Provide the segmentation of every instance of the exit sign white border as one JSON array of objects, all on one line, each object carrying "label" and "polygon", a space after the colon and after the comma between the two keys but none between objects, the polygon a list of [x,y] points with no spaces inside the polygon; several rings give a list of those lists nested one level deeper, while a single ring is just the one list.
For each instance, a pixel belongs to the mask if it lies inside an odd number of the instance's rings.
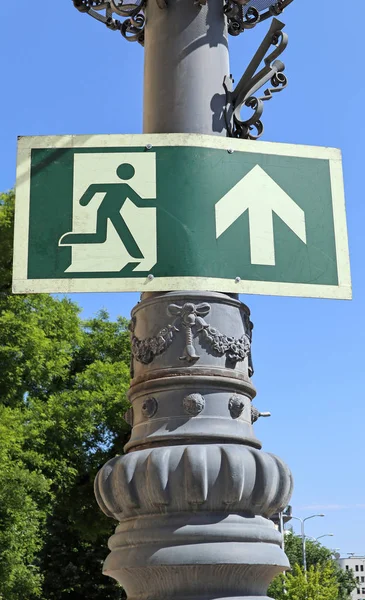
[{"label": "exit sign white border", "polygon": [[[18,143],[16,198],[14,241],[13,293],[53,293],[163,291],[193,290],[200,291],[216,291],[233,293],[342,299],[351,299],[352,295],[341,152],[333,148],[278,143],[249,141],[222,137],[194,134],[111,134],[107,135],[76,135],[20,137]],[[151,280],[145,277],[133,278],[93,278],[31,279],[27,277],[28,257],[31,151],[35,149],[133,147],[146,146],[149,143],[152,147],[171,146],[201,147],[241,152],[329,160],[332,194],[335,241],[338,272],[338,285],[324,285],[243,280],[239,281],[225,278],[189,277],[155,277]]]}]

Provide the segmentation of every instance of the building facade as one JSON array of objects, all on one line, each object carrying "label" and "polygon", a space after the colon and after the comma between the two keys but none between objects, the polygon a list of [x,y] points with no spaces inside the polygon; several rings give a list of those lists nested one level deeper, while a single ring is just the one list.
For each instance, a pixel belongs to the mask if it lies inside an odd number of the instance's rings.
[{"label": "building facade", "polygon": [[346,571],[352,570],[357,583],[357,587],[354,590],[351,595],[352,600],[365,600],[365,556],[350,556],[347,558],[339,558],[337,562],[342,569]]}]

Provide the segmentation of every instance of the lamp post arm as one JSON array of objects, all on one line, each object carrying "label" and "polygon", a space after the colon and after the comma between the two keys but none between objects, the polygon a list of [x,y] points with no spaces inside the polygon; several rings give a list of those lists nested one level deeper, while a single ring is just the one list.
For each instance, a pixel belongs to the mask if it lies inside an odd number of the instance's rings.
[{"label": "lamp post arm", "polygon": [[305,527],[305,521],[315,517],[323,517],[326,515],[322,514],[315,514],[304,518],[304,519],[299,518],[292,515],[292,519],[295,519],[301,522],[301,527],[302,547],[303,551],[303,566],[304,572],[306,575],[307,569],[306,544]]}]

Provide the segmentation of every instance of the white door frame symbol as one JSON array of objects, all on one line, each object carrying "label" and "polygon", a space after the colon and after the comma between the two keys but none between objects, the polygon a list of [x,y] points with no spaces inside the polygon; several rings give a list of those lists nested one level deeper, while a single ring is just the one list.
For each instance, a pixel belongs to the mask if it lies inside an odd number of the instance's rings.
[{"label": "white door frame symbol", "polygon": [[[157,234],[156,207],[137,206],[128,196],[120,210],[120,214],[143,257],[136,259],[127,250],[111,219],[107,219],[105,240],[101,243],[76,243],[77,236],[90,239],[96,234],[98,210],[107,192],[96,192],[86,205],[81,205],[79,201],[92,184],[122,184],[117,172],[119,165],[131,165],[134,173],[128,180],[128,185],[141,199],[153,201],[156,199],[156,154],[152,152],[99,152],[97,153],[75,153],[74,160],[72,231],[64,234],[59,241],[59,246],[71,246],[72,250],[71,264],[64,272],[118,272],[130,263],[137,263],[133,271],[150,271],[157,261]],[[95,189],[102,187],[95,185]]]}]

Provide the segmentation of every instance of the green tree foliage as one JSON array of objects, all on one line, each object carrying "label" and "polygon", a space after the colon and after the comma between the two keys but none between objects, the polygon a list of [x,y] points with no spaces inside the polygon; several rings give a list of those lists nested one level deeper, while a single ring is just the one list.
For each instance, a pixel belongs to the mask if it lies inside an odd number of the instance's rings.
[{"label": "green tree foliage", "polygon": [[42,546],[46,512],[42,509],[49,495],[50,482],[35,465],[31,468],[32,458],[24,448],[27,436],[26,422],[30,415],[27,410],[13,409],[0,405],[0,597],[6,600],[18,600],[40,595],[41,591],[42,578],[39,568],[35,563],[36,557]]},{"label": "green tree foliage", "polygon": [[13,233],[14,211],[14,192],[11,191],[7,193],[0,194],[0,267],[0,292],[10,292],[11,288],[12,256],[13,252]]},{"label": "green tree foliage", "polygon": [[[334,559],[331,550],[325,547],[318,542],[307,539],[306,544],[306,548],[307,566],[309,570],[312,567],[316,568],[320,566],[329,566],[336,579],[338,587],[336,594],[330,600],[350,600],[352,590],[356,587],[356,582],[351,571],[343,571]],[[303,565],[303,557],[302,538],[289,531],[285,536],[285,552],[287,555],[292,569],[295,570],[298,565]],[[274,599],[278,600],[282,597],[279,594],[282,587],[280,580],[281,576],[274,580],[269,589],[269,593]],[[298,600],[293,595],[293,599]],[[291,598],[285,597],[289,600]]]},{"label": "green tree foliage", "polygon": [[271,593],[276,600],[335,600],[338,596],[338,590],[339,586],[333,566],[330,561],[323,563],[319,563],[317,566],[311,565],[305,575],[302,567],[297,564],[294,567],[292,572],[279,576],[272,587]]},{"label": "green tree foliage", "polygon": [[[308,566],[326,562],[332,560],[332,554],[331,550],[322,545],[318,542],[307,538],[306,543],[306,558]],[[289,561],[292,566],[295,564],[303,564],[303,549],[301,536],[295,535],[292,531],[288,531],[285,535],[285,553],[287,554]]]},{"label": "green tree foliage", "polygon": [[101,513],[94,500],[93,481],[98,469],[115,454],[122,453],[130,429],[122,417],[128,407],[126,393],[129,383],[130,348],[127,321],[121,317],[112,323],[104,310],[87,322],[80,319],[78,305],[65,298],[57,298],[47,295],[12,296],[10,292],[14,193],[0,195],[0,498],[0,598],[7,600],[99,599],[113,600],[121,597],[121,589],[110,579],[102,576],[101,567],[107,553],[107,538],[112,534],[115,524]]}]

